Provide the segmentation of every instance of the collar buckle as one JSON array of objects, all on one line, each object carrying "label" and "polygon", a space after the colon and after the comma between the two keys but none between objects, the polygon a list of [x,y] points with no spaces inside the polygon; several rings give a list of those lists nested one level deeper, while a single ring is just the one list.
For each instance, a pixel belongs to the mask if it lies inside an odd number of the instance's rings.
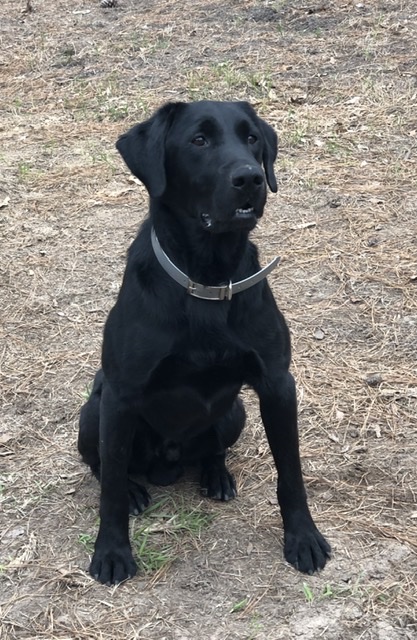
[{"label": "collar buckle", "polygon": [[233,286],[230,280],[228,284],[220,286],[206,286],[188,279],[187,293],[192,296],[202,299],[217,300],[221,301],[226,300],[231,300],[233,293]]}]

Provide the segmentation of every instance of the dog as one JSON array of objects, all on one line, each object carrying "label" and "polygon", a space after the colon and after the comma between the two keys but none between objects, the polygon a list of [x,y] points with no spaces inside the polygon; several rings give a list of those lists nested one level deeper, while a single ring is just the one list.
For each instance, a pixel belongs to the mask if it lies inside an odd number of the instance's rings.
[{"label": "dog", "polygon": [[137,568],[130,545],[128,529],[129,513],[138,514],[148,506],[150,499],[147,489],[136,480],[139,474],[158,486],[175,482],[188,464],[200,464],[202,493],[212,499],[227,501],[237,496],[235,482],[226,465],[226,450],[236,442],[244,427],[245,411],[239,392],[244,384],[253,388],[259,398],[260,412],[278,474],[277,495],[283,521],[285,559],[297,569],[310,574],[323,568],[330,555],[330,546],[315,526],[309,510],[300,465],[295,382],[290,372],[290,335],[284,319],[277,307],[266,278],[275,263],[261,270],[255,245],[248,238],[264,211],[268,186],[273,193],[278,189],[273,165],[277,154],[277,135],[247,102],[204,101],[168,103],[119,138],[116,146],[130,171],[144,184],[150,196],[150,211],[128,253],[127,263],[118,298],[107,319],[104,330],[101,368],[96,374],[91,395],[81,410],[78,448],[84,462],[88,464],[101,485],[100,524],[90,568],[91,575],[102,584],[117,584],[135,575]]}]

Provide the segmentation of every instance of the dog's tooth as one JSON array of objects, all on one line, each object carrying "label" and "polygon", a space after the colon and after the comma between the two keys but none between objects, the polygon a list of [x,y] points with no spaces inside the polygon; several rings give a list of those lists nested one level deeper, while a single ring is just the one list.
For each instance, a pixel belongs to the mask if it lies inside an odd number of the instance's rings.
[{"label": "dog's tooth", "polygon": [[243,209],[244,208],[238,208],[235,210],[235,214],[240,215],[244,215],[249,214],[254,212],[254,208],[252,207],[251,207]]}]

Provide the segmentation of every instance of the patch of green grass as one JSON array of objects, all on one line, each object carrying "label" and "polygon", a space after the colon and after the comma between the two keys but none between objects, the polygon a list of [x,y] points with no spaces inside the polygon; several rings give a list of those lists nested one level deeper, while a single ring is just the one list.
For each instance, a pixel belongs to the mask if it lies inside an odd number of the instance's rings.
[{"label": "patch of green grass", "polygon": [[288,141],[290,146],[297,146],[306,142],[307,131],[306,127],[301,125],[297,125],[289,134]]},{"label": "patch of green grass", "polygon": [[34,166],[31,162],[27,161],[21,161],[17,166],[17,175],[19,182],[27,185],[30,184],[33,186],[40,180],[45,176],[45,170],[39,167],[39,165]]},{"label": "patch of green grass", "polygon": [[57,53],[57,56],[52,66],[57,69],[66,67],[75,64],[74,59],[77,53],[74,45],[70,44],[64,44]]},{"label": "patch of green grass", "polygon": [[136,31],[130,36],[129,40],[123,40],[115,44],[115,50],[123,55],[129,52],[134,54],[139,53],[143,59],[144,58],[160,51],[166,50],[171,45],[171,37],[168,29],[155,35],[154,31],[148,32],[144,30]]},{"label": "patch of green grass", "polygon": [[125,119],[128,117],[128,108],[127,104],[109,104],[107,108],[107,114],[108,118],[112,121],[117,121]]},{"label": "patch of green grass", "polygon": [[248,598],[245,598],[233,605],[231,609],[230,608],[230,613],[236,613],[244,610],[246,607],[248,603]]},{"label": "patch of green grass", "polygon": [[233,99],[247,99],[268,97],[273,86],[272,77],[270,73],[265,70],[260,72],[240,67],[229,61],[222,61],[204,68],[194,69],[187,74],[187,85],[188,91],[192,99],[211,99],[222,92],[227,97],[228,93],[233,92]]},{"label": "patch of green grass", "polygon": [[18,176],[21,181],[25,181],[29,176],[32,169],[30,163],[26,162],[20,162],[18,166]]},{"label": "patch of green grass", "polygon": [[252,617],[249,624],[250,628],[250,635],[248,636],[248,640],[255,640],[258,634],[262,632],[264,628],[263,624],[261,623],[259,618],[259,614],[255,613]]},{"label": "patch of green grass", "polygon": [[187,533],[195,537],[199,536],[202,529],[212,521],[212,515],[207,513],[198,507],[191,508],[184,504],[184,500],[175,501],[170,498],[166,498],[148,508],[144,513],[142,517],[142,529],[147,530],[162,531],[167,534],[175,537],[178,534]]},{"label": "patch of green grass", "polygon": [[134,547],[137,555],[139,567],[145,574],[154,573],[161,570],[166,566],[172,563],[177,558],[174,545],[172,544],[157,545],[152,539],[150,532],[143,529],[137,532],[133,538]]},{"label": "patch of green grass", "polygon": [[207,526],[211,522],[212,518],[210,515],[198,509],[193,509],[189,510],[185,509],[181,509],[173,518],[173,531],[176,533],[187,533],[195,537],[199,537],[202,529]]},{"label": "patch of green grass", "polygon": [[149,50],[146,52],[149,54],[157,53],[159,51],[167,50],[169,47],[171,43],[171,38],[163,35],[159,35],[156,40],[149,45]]},{"label": "patch of green grass", "polygon": [[311,190],[315,189],[317,185],[315,180],[310,176],[306,176],[299,180],[299,182],[300,186],[307,189]]},{"label": "patch of green grass", "polygon": [[150,116],[152,109],[149,103],[145,97],[138,96],[132,100],[133,110],[134,115],[135,113],[135,120],[140,121]]},{"label": "patch of green grass", "polygon": [[228,61],[223,61],[225,62],[220,62],[211,66],[211,74],[214,78],[214,79],[225,83],[229,87],[238,87],[243,84],[244,80],[244,76],[241,70],[235,67],[232,63]]},{"label": "patch of green grass", "polygon": [[252,72],[247,75],[247,80],[249,84],[261,98],[263,96],[268,96],[270,92],[273,88],[273,81],[270,73],[266,72]]},{"label": "patch of green grass", "polygon": [[285,29],[284,24],[282,20],[278,20],[274,22],[274,27],[276,31],[279,35],[284,35],[285,31]]},{"label": "patch of green grass", "polygon": [[159,571],[174,561],[186,544],[199,538],[202,529],[211,522],[212,516],[197,507],[190,508],[182,501],[175,501],[170,498],[166,498],[153,505],[144,512],[139,521],[139,527],[132,534],[133,549],[136,553],[140,567],[144,573],[149,574]]},{"label": "patch of green grass", "polygon": [[104,151],[99,150],[97,151],[93,151],[91,154],[91,160],[93,164],[107,164],[114,168],[114,166],[111,159],[109,154]]},{"label": "patch of green grass", "polygon": [[[137,521],[132,520],[132,548],[137,558],[140,571],[148,575],[156,573],[173,563],[187,544],[199,538],[202,529],[211,522],[212,516],[204,511],[199,507],[190,507],[182,500],[175,501],[171,498],[165,498],[148,508]],[[78,542],[90,555],[93,551],[95,537],[89,533],[81,533],[78,537]]]},{"label": "patch of green grass", "polygon": [[307,602],[311,603],[315,600],[321,600],[327,598],[331,599],[334,598],[361,597],[368,595],[368,590],[361,585],[361,583],[363,576],[359,575],[355,582],[339,585],[326,584],[321,591],[314,592],[312,588],[307,583],[303,582],[303,592]]},{"label": "patch of green grass", "polygon": [[111,73],[102,80],[98,80],[82,77],[77,77],[72,80],[67,96],[63,98],[63,109],[70,111],[73,117],[82,121],[94,117],[98,122],[109,121],[115,122],[127,119],[133,113],[139,118],[150,111],[142,88],[138,82],[137,89],[138,99],[130,98],[127,102],[123,87],[120,80],[116,74]]},{"label": "patch of green grass", "polygon": [[45,142],[42,149],[42,156],[45,157],[49,158],[53,158],[56,153],[59,152],[59,144],[58,144],[56,139],[52,139]]},{"label": "patch of green grass", "polygon": [[314,595],[312,590],[307,583],[303,582],[302,586],[304,595],[305,597],[307,602],[311,604],[314,600]]},{"label": "patch of green grass", "polygon": [[188,92],[192,100],[210,99],[214,99],[219,92],[228,89],[233,89],[236,91],[240,83],[240,78],[237,73],[233,68],[230,63],[218,63],[218,64],[203,68],[193,69],[188,72],[186,76],[186,80]]},{"label": "patch of green grass", "polygon": [[12,106],[12,112],[16,114],[20,114],[22,110],[23,104],[23,103],[21,99],[16,97],[13,101]]},{"label": "patch of green grass", "polygon": [[120,85],[120,80],[116,73],[110,73],[100,85],[95,87],[94,95],[92,97],[96,103],[97,119],[101,121],[108,119],[112,121],[116,121],[124,119],[128,116],[128,105],[123,97],[123,92]]},{"label": "patch of green grass", "polygon": [[89,399],[91,395],[93,387],[93,381],[91,381],[91,382],[87,384],[85,388],[81,393],[80,395],[84,402],[87,402]]},{"label": "patch of green grass", "polygon": [[321,594],[323,598],[333,598],[335,594],[333,589],[331,585],[330,584],[326,584],[324,588],[322,594]]},{"label": "patch of green grass", "polygon": [[334,139],[327,139],[326,142],[326,148],[328,152],[339,155],[342,150],[342,147],[340,143]]},{"label": "patch of green grass", "polygon": [[95,540],[94,536],[88,533],[80,533],[78,537],[78,541],[83,548],[88,552],[86,553],[92,554],[92,553],[94,549],[94,540]]}]

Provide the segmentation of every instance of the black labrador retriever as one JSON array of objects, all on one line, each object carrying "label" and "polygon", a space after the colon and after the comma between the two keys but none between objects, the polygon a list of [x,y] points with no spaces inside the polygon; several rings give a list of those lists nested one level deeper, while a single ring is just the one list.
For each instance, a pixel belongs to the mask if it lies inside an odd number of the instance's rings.
[{"label": "black labrador retriever", "polygon": [[90,568],[91,575],[102,583],[115,584],[135,575],[137,567],[132,555],[128,531],[129,512],[137,514],[149,505],[148,491],[135,479],[139,473],[158,486],[174,482],[181,474],[185,464],[198,462],[201,467],[201,491],[210,498],[226,501],[236,496],[235,483],[225,464],[226,449],[237,441],[246,420],[239,392],[244,384],[252,386],[259,398],[260,411],[279,477],[277,490],[284,528],[284,557],[300,571],[310,573],[324,567],[331,549],[316,527],[309,512],[300,465],[295,384],[290,371],[290,337],[285,321],[276,305],[265,276],[273,264],[261,271],[255,247],[247,237],[262,215],[266,199],[266,182],[274,193],[277,189],[273,166],[277,151],[277,135],[246,102],[203,102],[168,104],[120,138],[116,146],[131,172],[143,182],[150,194],[150,212],[130,249],[122,286],[105,325],[101,368],[96,375],[91,396],[81,411],[78,448],[84,460],[101,483],[100,527]]}]

